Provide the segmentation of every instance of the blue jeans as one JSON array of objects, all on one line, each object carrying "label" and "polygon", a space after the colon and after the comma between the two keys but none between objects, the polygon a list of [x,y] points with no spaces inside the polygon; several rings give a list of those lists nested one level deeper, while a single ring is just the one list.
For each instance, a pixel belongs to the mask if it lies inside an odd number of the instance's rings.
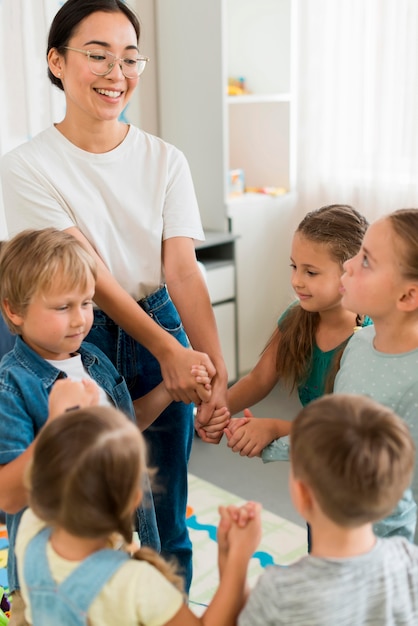
[{"label": "blue jeans", "polygon": [[[180,402],[172,402],[151,426],[143,433],[147,442],[149,467],[157,468],[158,472],[153,482],[153,495],[157,520],[161,543],[161,554],[166,557],[175,556],[185,580],[186,591],[188,592],[192,576],[192,546],[186,524],[187,486],[187,466],[194,434],[193,413],[193,404],[187,405]],[[100,348],[110,359],[126,380],[132,399],[140,397],[160,383],[162,379],[159,363],[151,353],[119,327],[103,311],[95,310],[93,327],[86,339]],[[189,345],[188,339],[181,322],[179,315],[172,302],[166,288],[163,287],[138,303],[155,322],[175,337],[184,347]]]}]

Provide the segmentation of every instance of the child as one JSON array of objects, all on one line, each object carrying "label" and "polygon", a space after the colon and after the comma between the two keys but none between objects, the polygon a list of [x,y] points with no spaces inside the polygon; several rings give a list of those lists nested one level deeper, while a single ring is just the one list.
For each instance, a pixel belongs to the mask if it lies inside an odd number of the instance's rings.
[{"label": "child", "polygon": [[144,441],[138,429],[117,410],[106,407],[93,407],[64,414],[44,427],[37,439],[30,474],[29,500],[31,508],[24,513],[19,529],[16,547],[22,592],[26,605],[26,620],[35,626],[75,624],[107,625],[120,624],[124,626],[149,625],[191,626],[201,624],[219,626],[233,625],[244,602],[246,574],[249,559],[260,541],[261,525],[259,504],[248,503],[242,507],[220,507],[221,521],[218,529],[220,586],[204,616],[200,620],[186,607],[182,593],[174,585],[180,582],[166,562],[150,549],[140,549],[130,558],[128,554],[132,533],[132,514],[142,497],[142,480],[145,470]]},{"label": "child", "polygon": [[[364,319],[344,308],[341,303],[340,282],[344,262],[358,252],[368,224],[365,218],[349,205],[330,205],[308,213],[300,223],[293,237],[291,252],[291,284],[299,300],[290,306],[281,316],[274,334],[252,371],[237,382],[228,391],[228,409],[234,414],[258,402],[270,392],[279,379],[292,391],[296,386],[301,403],[305,405],[325,392],[326,387],[331,390],[339,355],[356,326],[372,323],[368,318]],[[237,419],[231,420],[226,431],[229,446],[236,452],[251,457],[262,454],[264,461],[288,458],[288,447],[286,441],[280,440],[269,446],[272,441],[289,433],[290,422],[278,419],[256,418],[247,420]]]},{"label": "child", "polygon": [[[396,211],[374,222],[367,231],[360,252],[352,259],[345,263],[342,284],[343,305],[352,311],[359,311],[372,317],[375,325],[355,334],[346,347],[335,383],[334,392],[364,394],[391,408],[407,422],[417,446],[418,440],[418,209],[405,209]],[[375,532],[381,536],[401,534],[413,541],[416,525],[416,505],[409,488],[393,513],[375,526]],[[412,487],[414,498],[418,501],[418,476],[416,471]]]},{"label": "child", "polygon": [[[74,398],[71,405],[98,403],[117,407],[134,420],[135,413],[125,381],[104,354],[95,346],[82,342],[92,326],[96,269],[95,262],[81,244],[70,234],[50,228],[38,231],[34,230],[24,231],[2,246],[0,258],[0,307],[8,326],[17,336],[14,348],[0,362],[0,508],[5,510],[9,537],[8,580],[11,593],[19,589],[14,554],[15,536],[23,508],[27,505],[27,493],[23,483],[24,470],[33,453],[34,441],[48,418],[48,396],[56,380],[69,377],[68,384],[86,379],[91,382],[73,384],[71,388]],[[162,383],[146,396],[137,401],[135,408],[140,428],[146,428],[172,400]],[[159,539],[153,506],[151,501],[149,506],[138,509],[138,524],[142,543],[159,548]],[[67,407],[61,405],[51,410],[50,419]],[[15,616],[18,611],[19,597],[13,595]],[[211,392],[197,385],[202,396]],[[94,381],[99,387],[97,396]]]},{"label": "child", "polygon": [[390,512],[411,480],[414,460],[414,445],[406,424],[387,408],[361,395],[326,395],[303,408],[292,424],[290,489],[295,508],[311,525],[313,536],[313,552],[288,568],[268,567],[258,581],[238,621],[239,626],[299,625],[304,626],[359,626],[365,624],[394,625],[418,624],[418,549],[403,538],[379,539],[373,534],[372,523]]}]

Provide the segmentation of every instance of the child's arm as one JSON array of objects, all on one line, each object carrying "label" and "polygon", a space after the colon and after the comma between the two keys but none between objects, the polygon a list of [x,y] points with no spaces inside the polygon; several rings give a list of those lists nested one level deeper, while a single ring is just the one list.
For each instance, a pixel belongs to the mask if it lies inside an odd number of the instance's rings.
[{"label": "child's arm", "polygon": [[164,626],[235,626],[238,615],[245,603],[247,594],[247,586],[246,581],[248,564],[261,539],[261,505],[251,502],[241,507],[220,507],[221,519],[218,528],[218,562],[220,578],[220,584],[211,602],[203,616],[198,619],[185,604],[173,619]]},{"label": "child's arm", "polygon": [[[17,512],[27,505],[27,492],[24,482],[24,477],[27,466],[32,457],[36,438],[34,438],[31,444],[15,459],[4,465],[0,466],[0,509],[12,514]],[[75,382],[68,378],[58,380],[54,385],[50,393],[47,422],[62,414],[67,409],[89,406],[98,402],[98,390],[96,384],[92,381]],[[12,408],[20,424],[26,424],[29,428],[29,422],[22,417],[26,410],[26,405],[16,405]]]},{"label": "child's arm", "polygon": [[[133,401],[138,426],[142,432],[151,425],[171,402],[172,398],[165,386],[164,382],[162,382],[143,396]],[[207,369],[202,365],[197,365],[192,367],[192,372],[196,379],[196,391],[203,403],[209,401],[211,394],[211,381]]]},{"label": "child's arm", "polygon": [[290,433],[291,423],[290,421],[272,418],[255,418],[247,408],[244,412],[245,418],[249,418],[243,424],[243,418],[231,419],[225,431],[229,446],[233,452],[237,452],[242,456],[246,456],[251,457],[260,456],[263,449],[274,440],[287,435]]},{"label": "child's arm", "polygon": [[247,407],[252,406],[266,397],[278,381],[278,375],[276,369],[276,359],[280,338],[280,330],[277,328],[253,369],[228,389],[227,394],[227,404],[232,416]]}]

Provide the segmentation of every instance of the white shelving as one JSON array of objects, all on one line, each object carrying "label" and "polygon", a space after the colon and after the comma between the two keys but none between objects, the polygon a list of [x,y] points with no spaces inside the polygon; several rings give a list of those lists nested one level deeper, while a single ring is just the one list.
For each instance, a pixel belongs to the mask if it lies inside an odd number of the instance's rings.
[{"label": "white shelving", "polygon": [[[295,198],[295,155],[292,129],[295,102],[292,78],[292,32],[295,9],[295,0],[156,0],[156,24],[160,135],[183,150],[189,162],[205,229],[239,235],[236,245],[236,267],[239,351],[239,373],[249,370],[259,355],[281,309],[289,301],[288,246],[294,225],[292,221],[292,204]],[[282,196],[271,197],[258,193],[245,194],[238,198],[231,198],[228,192],[228,171],[242,168],[247,187],[259,189],[271,188],[289,191]],[[232,96],[227,93],[228,78],[243,79],[248,93]]]}]

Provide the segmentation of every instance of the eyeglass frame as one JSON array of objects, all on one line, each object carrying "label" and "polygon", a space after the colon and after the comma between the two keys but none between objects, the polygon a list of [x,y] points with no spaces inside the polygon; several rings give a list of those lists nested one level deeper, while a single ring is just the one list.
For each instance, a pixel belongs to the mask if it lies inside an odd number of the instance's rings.
[{"label": "eyeglass frame", "polygon": [[130,79],[139,78],[137,77],[141,76],[146,67],[146,63],[151,60],[147,57],[140,55],[134,60],[139,61],[145,61],[144,69],[138,74],[132,77],[126,76],[125,71],[124,73],[123,63],[127,58],[119,58],[111,52],[107,50],[103,49],[103,51],[108,55],[115,58],[113,62],[108,63],[108,70],[104,73],[97,73],[92,70],[92,66],[90,62],[90,55],[94,52],[102,49],[92,50],[87,50],[75,48],[68,46],[63,46],[63,49],[79,52],[85,55],[89,62],[89,68],[92,73],[97,76],[106,76],[112,71],[115,66],[117,62],[125,78]]}]

